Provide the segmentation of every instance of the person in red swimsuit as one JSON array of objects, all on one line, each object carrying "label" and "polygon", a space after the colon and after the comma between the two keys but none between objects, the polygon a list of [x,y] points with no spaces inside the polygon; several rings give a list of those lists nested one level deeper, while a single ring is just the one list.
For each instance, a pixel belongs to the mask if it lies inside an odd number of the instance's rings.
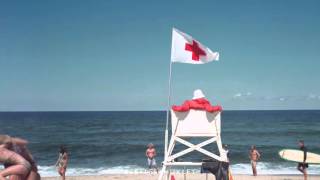
[{"label": "person in red swimsuit", "polygon": [[186,100],[181,106],[173,105],[172,108],[174,111],[183,112],[191,110],[189,109],[205,110],[208,112],[213,112],[222,111],[222,107],[218,105],[216,106],[212,106],[209,101],[205,98],[205,96],[201,90],[199,89],[198,89],[194,91],[194,94],[192,100]]}]

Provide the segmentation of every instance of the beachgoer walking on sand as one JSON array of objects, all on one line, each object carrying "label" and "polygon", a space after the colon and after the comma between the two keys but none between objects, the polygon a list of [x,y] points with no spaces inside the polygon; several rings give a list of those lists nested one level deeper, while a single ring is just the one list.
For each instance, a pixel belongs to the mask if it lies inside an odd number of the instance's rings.
[{"label": "beachgoer walking on sand", "polygon": [[302,172],[304,176],[304,180],[307,180],[307,173],[308,163],[306,163],[307,153],[307,149],[304,144],[304,141],[302,140],[301,139],[298,143],[298,144],[300,148],[300,150],[302,150],[304,154],[303,161],[303,162],[298,164],[297,169],[301,172]]},{"label": "beachgoer walking on sand", "polygon": [[158,174],[158,170],[155,158],[156,154],[156,150],[153,144],[151,143],[149,144],[148,144],[147,148],[146,153],[148,164],[148,166],[149,170],[156,169],[156,170]]},{"label": "beachgoer walking on sand", "polygon": [[29,162],[20,155],[8,149],[14,144],[17,144],[23,146],[25,146],[28,142],[25,140],[18,138],[14,138],[7,135],[0,135],[0,163],[6,164],[10,164],[10,167],[8,167],[0,171],[0,180],[6,180],[5,176],[6,177],[12,175],[17,175],[24,179],[26,178],[29,173],[31,169],[31,166]]},{"label": "beachgoer walking on sand", "polygon": [[65,176],[68,163],[68,154],[67,150],[65,146],[60,146],[59,158],[58,159],[55,165],[57,168],[58,172],[60,175],[62,179],[63,180],[65,180]]},{"label": "beachgoer walking on sand", "polygon": [[257,176],[257,172],[256,165],[257,167],[257,162],[260,158],[260,154],[256,148],[256,146],[254,145],[252,145],[249,153],[249,157],[251,161],[252,168],[253,174],[253,176]]}]

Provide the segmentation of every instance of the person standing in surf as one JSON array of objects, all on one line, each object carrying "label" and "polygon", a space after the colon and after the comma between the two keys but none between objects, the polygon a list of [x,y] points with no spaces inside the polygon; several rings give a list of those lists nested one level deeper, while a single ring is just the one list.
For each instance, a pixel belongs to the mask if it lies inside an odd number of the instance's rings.
[{"label": "person standing in surf", "polygon": [[255,145],[252,145],[249,153],[249,157],[251,161],[253,176],[257,176],[257,172],[256,165],[257,167],[257,162],[260,158],[260,154],[258,150],[257,150]]},{"label": "person standing in surf", "polygon": [[155,158],[156,154],[156,150],[153,144],[151,142],[149,145],[148,143],[147,149],[145,154],[147,157],[148,166],[149,170],[155,169],[157,172],[158,174],[158,170]]},{"label": "person standing in surf", "polygon": [[60,175],[62,179],[63,180],[65,180],[65,176],[68,163],[68,153],[66,147],[64,147],[63,145],[61,146],[60,147],[59,157],[55,165],[57,168],[58,172]]},{"label": "person standing in surf", "polygon": [[24,146],[28,143],[26,140],[19,138],[11,137],[7,135],[0,135],[0,163],[2,163],[7,166],[5,169],[1,169],[0,172],[0,180],[6,180],[6,177],[13,175],[16,175],[21,178],[26,179],[26,178],[31,170],[31,166],[29,162],[16,152],[9,150],[13,143],[14,144],[18,144]]},{"label": "person standing in surf", "polygon": [[302,140],[301,139],[298,143],[298,144],[300,148],[300,150],[302,150],[304,155],[303,157],[303,161],[302,163],[298,163],[297,169],[301,172],[302,172],[304,176],[304,180],[307,180],[307,173],[308,163],[306,163],[307,153],[307,149],[304,144],[304,141]]}]

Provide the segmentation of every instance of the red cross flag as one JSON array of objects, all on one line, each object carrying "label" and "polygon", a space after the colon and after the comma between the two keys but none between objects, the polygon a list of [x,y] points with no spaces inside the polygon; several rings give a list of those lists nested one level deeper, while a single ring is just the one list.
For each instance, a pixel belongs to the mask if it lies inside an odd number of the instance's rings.
[{"label": "red cross flag", "polygon": [[219,53],[217,52],[213,52],[207,47],[203,45],[199,42],[189,35],[178,30],[174,28],[173,27],[172,38],[171,60],[173,62],[187,63],[194,64],[202,64],[207,63],[213,61],[218,61],[219,59]]}]

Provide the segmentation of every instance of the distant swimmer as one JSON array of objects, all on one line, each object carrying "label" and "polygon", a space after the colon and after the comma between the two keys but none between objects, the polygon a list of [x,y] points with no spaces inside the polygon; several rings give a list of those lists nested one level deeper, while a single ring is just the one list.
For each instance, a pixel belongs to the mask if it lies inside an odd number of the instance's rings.
[{"label": "distant swimmer", "polygon": [[149,171],[150,170],[155,169],[157,172],[158,174],[158,170],[155,158],[156,156],[156,150],[153,144],[151,143],[149,144],[148,144],[147,148],[146,153],[148,164]]},{"label": "distant swimmer", "polygon": [[253,174],[253,176],[257,176],[257,172],[256,165],[257,167],[257,162],[260,158],[260,154],[256,148],[256,146],[254,145],[252,145],[249,153],[249,157],[251,161],[252,168]]},{"label": "distant swimmer", "polygon": [[304,144],[304,141],[302,140],[301,139],[298,143],[298,144],[300,148],[300,150],[302,150],[304,154],[303,161],[304,162],[299,163],[297,167],[298,170],[303,173],[304,177],[304,180],[307,180],[307,173],[308,163],[305,162],[307,158],[307,149]]}]

